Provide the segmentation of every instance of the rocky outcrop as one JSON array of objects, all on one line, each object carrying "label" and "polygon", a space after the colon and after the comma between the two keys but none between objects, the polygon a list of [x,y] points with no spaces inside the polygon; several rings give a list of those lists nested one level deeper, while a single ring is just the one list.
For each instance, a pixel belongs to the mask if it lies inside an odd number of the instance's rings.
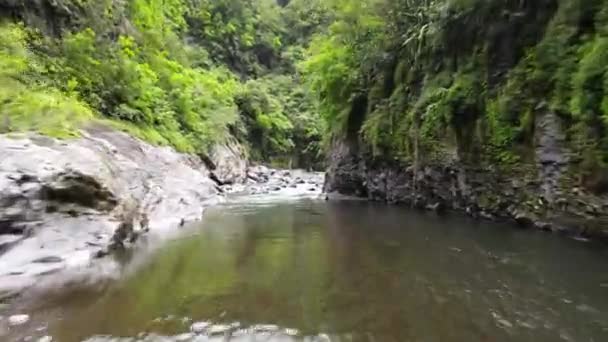
[{"label": "rocky outcrop", "polygon": [[[16,288],[26,285],[39,275],[56,272],[70,266],[87,265],[95,255],[104,255],[107,246],[131,242],[143,231],[159,232],[177,227],[184,222],[200,219],[206,206],[219,200],[217,186],[208,176],[210,171],[198,157],[178,153],[167,147],[156,147],[101,125],[87,127],[79,139],[62,141],[33,134],[0,136],[0,280],[0,288]],[[222,158],[218,156],[218,163],[223,163]]]},{"label": "rocky outcrop", "polygon": [[204,158],[203,159],[210,170],[210,177],[220,185],[226,185],[242,183],[246,180],[248,167],[246,154],[241,145],[233,141],[228,141],[227,143],[214,146],[209,156]]},{"label": "rocky outcrop", "polygon": [[325,191],[367,198],[371,200],[399,203],[418,208],[439,211],[449,209],[464,212],[475,217],[490,219],[512,220],[522,226],[552,231],[565,232],[579,236],[590,236],[608,239],[608,195],[593,193],[578,185],[571,172],[576,166],[576,159],[568,149],[564,134],[555,115],[548,113],[537,117],[535,128],[534,161],[520,164],[512,168],[500,168],[494,165],[481,163],[474,165],[460,161],[455,158],[436,163],[422,163],[417,167],[392,160],[374,158],[360,151],[357,142],[338,141],[334,143],[325,185]]}]

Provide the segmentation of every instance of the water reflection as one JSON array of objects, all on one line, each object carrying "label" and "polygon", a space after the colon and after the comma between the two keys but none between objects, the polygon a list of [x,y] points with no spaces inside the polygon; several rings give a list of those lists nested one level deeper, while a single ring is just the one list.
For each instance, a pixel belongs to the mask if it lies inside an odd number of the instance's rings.
[{"label": "water reflection", "polygon": [[[114,341],[111,336],[138,336],[141,341],[185,340],[278,341],[306,340],[359,341],[608,341],[608,288],[601,285],[608,283],[608,255],[604,249],[593,245],[499,225],[473,222],[457,217],[439,218],[398,208],[364,203],[329,203],[306,200],[293,204],[233,205],[213,210],[202,227],[196,227],[158,251],[124,279],[101,289],[89,288],[69,291],[36,304],[33,322],[49,322],[48,334],[63,342],[80,341]],[[194,322],[209,322],[209,327],[232,327],[215,334],[193,329]],[[256,331],[261,323],[277,327],[271,331]]]}]

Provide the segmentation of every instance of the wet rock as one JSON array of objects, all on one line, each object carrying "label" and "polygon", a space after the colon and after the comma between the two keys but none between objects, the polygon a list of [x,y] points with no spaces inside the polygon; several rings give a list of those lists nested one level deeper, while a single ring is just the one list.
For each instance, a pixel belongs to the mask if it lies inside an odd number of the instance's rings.
[{"label": "wet rock", "polygon": [[484,210],[483,210],[479,213],[479,217],[486,220],[490,221],[494,221],[496,218],[495,216],[489,213]]},{"label": "wet rock", "polygon": [[413,208],[418,209],[420,210],[425,209],[425,201],[423,197],[419,196],[417,196],[413,202],[412,205]]},{"label": "wet rock", "polygon": [[11,326],[15,326],[22,325],[28,322],[30,318],[29,315],[24,314],[20,314],[18,315],[14,315],[9,317],[8,320],[8,324]]},{"label": "wet rock", "polygon": [[190,341],[196,336],[192,333],[183,333],[185,334],[181,334],[174,337],[174,341],[177,342],[183,342]]},{"label": "wet rock", "polygon": [[530,215],[520,212],[516,212],[513,217],[517,224],[521,227],[528,228],[533,226],[534,225],[534,221],[530,216]]},{"label": "wet rock", "polygon": [[196,334],[199,334],[204,333],[211,324],[212,323],[206,322],[194,322],[190,327],[190,331]]},{"label": "wet rock", "polygon": [[552,224],[548,222],[538,221],[536,222],[534,222],[534,227],[541,230],[546,231],[552,231],[553,226],[552,225]]},{"label": "wet rock", "polygon": [[[522,161],[511,170],[504,170],[484,162],[474,165],[459,156],[450,156],[448,150],[444,159],[425,165],[414,165],[389,158],[372,158],[353,141],[336,140],[331,149],[328,171],[323,189],[327,193],[338,193],[349,196],[357,196],[371,200],[405,204],[417,208],[432,208],[439,197],[454,210],[465,210],[472,218],[512,219],[524,226],[534,227],[536,222],[546,222],[555,228],[558,220],[572,222],[567,226],[570,233],[577,231],[573,228],[584,226],[589,222],[594,222],[594,228],[587,231],[595,237],[608,236],[608,210],[608,197],[595,195],[572,185],[582,182],[571,172],[569,160],[572,155],[565,144],[565,136],[557,118],[551,113],[541,113],[537,118],[534,144],[535,160]],[[545,223],[539,223],[541,229],[549,229]]]},{"label": "wet rock", "polygon": [[440,201],[441,202],[436,202],[433,204],[427,205],[427,210],[433,211],[439,214],[441,214],[445,213],[446,209],[446,207],[444,203]]},{"label": "wet rock", "polygon": [[211,325],[207,330],[207,332],[209,335],[213,335],[224,334],[232,329],[232,326],[230,325]]}]

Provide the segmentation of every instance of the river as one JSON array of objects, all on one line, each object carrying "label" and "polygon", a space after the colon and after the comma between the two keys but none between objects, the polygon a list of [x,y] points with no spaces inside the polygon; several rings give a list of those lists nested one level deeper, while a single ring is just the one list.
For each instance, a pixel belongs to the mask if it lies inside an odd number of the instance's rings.
[{"label": "river", "polygon": [[30,322],[9,330],[8,341],[21,341],[29,337],[52,336],[54,342],[93,341],[398,341],[608,341],[608,252],[602,244],[578,241],[537,231],[514,229],[511,225],[474,221],[458,216],[439,217],[394,206],[355,201],[331,202],[309,199],[291,201],[260,201],[227,203],[208,210],[204,222],[183,229],[179,235],[146,253],[123,257],[124,275],[116,280],[56,289],[14,305],[12,309],[31,313]]}]

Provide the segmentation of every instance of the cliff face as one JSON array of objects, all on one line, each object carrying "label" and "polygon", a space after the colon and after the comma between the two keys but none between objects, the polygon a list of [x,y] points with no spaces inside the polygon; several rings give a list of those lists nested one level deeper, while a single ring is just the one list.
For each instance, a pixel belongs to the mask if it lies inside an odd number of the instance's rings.
[{"label": "cliff face", "polygon": [[369,198],[371,200],[407,205],[415,208],[438,211],[453,210],[464,212],[474,217],[492,220],[512,220],[525,227],[533,227],[544,230],[604,239],[608,238],[608,195],[594,193],[579,185],[580,175],[570,173],[569,169],[577,164],[576,157],[569,150],[553,113],[538,118],[536,125],[538,129],[535,139],[534,161],[527,164],[521,164],[509,170],[501,169],[492,165],[474,165],[453,160],[418,165],[391,160],[376,158],[359,150],[356,144],[337,140],[333,146],[324,191]]},{"label": "cliff face", "polygon": [[325,190],[436,210],[454,209],[489,219],[513,219],[522,225],[583,235],[608,237],[608,164],[606,98],[605,93],[606,67],[599,64],[608,62],[608,45],[604,45],[607,20],[604,1],[472,1],[470,8],[446,10],[431,24],[444,23],[430,46],[413,58],[411,52],[398,49],[389,53],[392,58],[368,75],[370,81],[359,103],[353,102],[343,133],[334,138]]}]

